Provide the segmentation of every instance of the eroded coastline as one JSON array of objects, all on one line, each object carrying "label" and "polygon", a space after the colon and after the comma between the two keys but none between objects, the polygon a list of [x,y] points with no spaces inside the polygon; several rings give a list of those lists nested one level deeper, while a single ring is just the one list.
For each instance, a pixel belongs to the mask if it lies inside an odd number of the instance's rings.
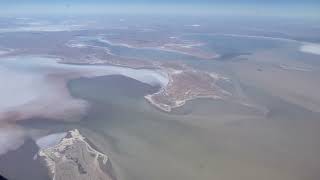
[{"label": "eroded coastline", "polygon": [[[228,92],[221,89],[215,82],[228,79],[212,72],[200,71],[188,66],[181,61],[176,62],[148,61],[140,59],[129,59],[114,61],[114,58],[101,58],[99,54],[93,54],[92,56],[88,56],[82,61],[77,61],[76,63],[72,60],[64,59],[60,62],[71,64],[98,64],[102,65],[106,64],[110,65],[141,69],[146,68],[154,69],[166,75],[167,83],[161,85],[161,89],[157,93],[146,95],[145,98],[150,104],[161,110],[168,112],[175,108],[183,106],[187,101],[200,98],[220,99],[231,94]],[[154,46],[158,46],[151,42],[141,44],[132,40],[133,45],[124,44],[119,42],[113,43],[100,37],[83,37],[68,43],[68,46],[81,49],[92,48],[106,52],[103,52],[109,56],[116,56],[103,44],[94,44],[90,41],[94,40],[115,46],[122,46],[128,48],[145,48]],[[171,45],[175,47],[174,42],[193,52],[196,51],[191,48],[203,45],[201,44],[194,45],[195,42],[183,41],[176,38],[169,38]],[[166,44],[161,45],[160,41],[159,48],[164,51],[177,51],[174,49],[165,49]],[[200,57],[206,59],[210,59],[215,57]],[[179,53],[188,53],[184,51]],[[119,57],[123,59],[125,57]],[[197,56],[194,54],[190,54],[192,55]]]},{"label": "eroded coastline", "polygon": [[[15,63],[7,64],[5,70],[0,68],[1,82],[5,82],[2,101],[0,109],[4,111],[11,110],[10,116],[0,116],[7,119],[5,123],[1,122],[1,170],[13,174],[21,172],[18,179],[37,179],[27,176],[40,169],[45,175],[49,172],[41,169],[32,158],[34,153],[27,157],[28,148],[21,144],[31,135],[37,143],[32,145],[47,149],[58,144],[70,129],[78,128],[83,136],[90,139],[90,146],[113,160],[112,164],[119,172],[117,178],[134,180],[149,179],[238,179],[277,179],[286,180],[317,179],[318,155],[319,115],[305,108],[303,103],[312,103],[314,111],[319,111],[318,93],[313,90],[318,89],[318,65],[304,65],[303,61],[312,58],[318,63],[317,56],[297,52],[298,46],[282,49],[278,46],[270,50],[267,42],[238,41],[235,36],[226,39],[212,38],[213,44],[204,44],[211,38],[207,36],[204,42],[198,41],[180,42],[173,39],[188,31],[171,32],[170,28],[152,27],[163,36],[153,39],[154,33],[136,33],[140,28],[131,26],[124,30],[121,35],[135,36],[142,35],[131,42],[130,37],[123,36],[123,41],[116,47],[98,43],[82,44],[76,41],[69,46],[71,42],[80,36],[93,37],[103,33],[118,33],[119,29],[98,31],[11,33],[1,34],[0,40],[3,45],[1,57],[11,57],[22,56],[19,67]],[[219,61],[205,59],[205,54],[196,54],[198,49],[209,48],[214,52],[221,45],[219,53],[228,53]],[[30,59],[25,55],[43,55],[57,63],[46,64],[46,60],[36,61],[26,68]],[[73,176],[85,171],[74,162],[70,164]],[[147,94],[154,95],[155,104],[151,106],[142,98]],[[152,106],[164,105],[163,111],[172,110],[179,106],[173,113],[162,113]],[[222,90],[228,90],[237,100],[224,99],[229,93]],[[155,85],[161,86],[160,91],[156,93],[157,88],[150,90],[142,90]],[[257,46],[267,53],[256,54]],[[213,72],[218,72],[230,78],[228,82],[225,78]],[[90,107],[88,112],[82,107],[83,103]],[[246,51],[241,61],[236,57]],[[194,100],[190,103],[185,102],[202,97],[210,98]],[[211,98],[223,98],[212,102]],[[87,150],[84,146],[74,148]],[[10,90],[8,81],[13,82]],[[25,168],[29,173],[23,174]],[[102,161],[100,168],[105,167]],[[11,158],[3,158],[8,154]],[[28,70],[33,72],[30,77]],[[161,49],[162,44],[167,47]],[[296,101],[289,101],[296,97]],[[186,28],[195,28],[191,25]],[[65,87],[69,83],[73,85]],[[75,79],[76,83],[71,83]]]},{"label": "eroded coastline", "polygon": [[64,179],[62,180],[84,179],[82,180],[91,179],[96,180],[100,179],[109,180],[116,180],[109,157],[93,148],[87,141],[85,137],[84,138],[76,128],[66,133],[58,143],[48,147],[44,147],[40,150],[38,154],[39,158],[44,158],[45,161],[51,173],[52,179],[55,180]]}]

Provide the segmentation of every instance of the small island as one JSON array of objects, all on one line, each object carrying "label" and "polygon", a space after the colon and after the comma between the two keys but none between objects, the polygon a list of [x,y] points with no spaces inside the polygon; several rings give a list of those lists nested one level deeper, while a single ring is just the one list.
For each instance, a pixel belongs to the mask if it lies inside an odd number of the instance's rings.
[{"label": "small island", "polygon": [[98,151],[91,146],[87,139],[80,134],[79,130],[75,129],[68,132],[64,138],[56,145],[40,150],[38,154],[40,158],[43,158],[46,164],[50,171],[53,180],[75,180],[73,179],[82,180],[88,180],[86,179],[99,180],[101,179],[106,180],[116,180],[112,167],[110,159],[104,154]]},{"label": "small island", "polygon": [[174,108],[180,107],[184,105],[187,101],[199,98],[203,98],[220,99],[230,94],[219,87],[216,83],[217,81],[227,79],[217,74],[201,71],[196,70],[185,65],[169,63],[165,63],[160,66],[162,71],[166,72],[169,79],[168,84],[160,89],[158,92],[145,96],[145,99],[153,105],[163,111],[170,112]]}]

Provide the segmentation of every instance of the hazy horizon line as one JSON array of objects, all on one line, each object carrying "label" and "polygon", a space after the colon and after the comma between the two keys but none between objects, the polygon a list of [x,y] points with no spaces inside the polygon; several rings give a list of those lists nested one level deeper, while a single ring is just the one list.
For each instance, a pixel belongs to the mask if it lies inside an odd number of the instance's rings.
[{"label": "hazy horizon line", "polygon": [[44,3],[26,4],[23,3],[19,5],[3,5],[0,12],[0,15],[43,15],[48,14],[55,15],[59,14],[64,15],[72,14],[76,15],[87,14],[122,14],[120,13],[129,14],[151,14],[182,15],[236,15],[245,16],[288,17],[297,17],[316,18],[320,18],[320,12],[317,6],[284,5],[276,5],[278,6],[268,5],[242,4],[223,4],[219,3],[215,4],[180,4],[168,3],[158,4],[136,3],[132,4],[126,3],[111,4],[105,3],[81,3],[77,4],[61,3],[56,3],[48,4]]}]

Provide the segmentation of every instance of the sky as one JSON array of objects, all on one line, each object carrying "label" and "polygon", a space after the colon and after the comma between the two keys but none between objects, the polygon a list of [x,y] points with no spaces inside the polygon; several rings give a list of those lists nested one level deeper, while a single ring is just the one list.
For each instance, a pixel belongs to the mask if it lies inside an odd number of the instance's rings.
[{"label": "sky", "polygon": [[320,1],[316,0],[115,0],[66,0],[1,0],[2,3],[10,3],[25,2],[30,3],[35,2],[39,3],[40,2],[44,2],[48,3],[55,2],[72,2],[81,3],[85,2],[108,3],[113,3],[117,2],[126,3],[131,3],[131,2],[135,3],[139,2],[150,3],[157,3],[162,2],[173,3],[171,2],[180,3],[184,3],[188,2],[195,3],[218,3],[216,2],[225,3],[225,2],[232,3],[238,3],[236,2],[243,3],[307,3],[317,3]]},{"label": "sky", "polygon": [[173,14],[206,15],[210,14],[233,15],[260,16],[290,16],[313,17],[320,17],[320,0],[0,0],[0,14],[43,14],[47,13],[52,14],[62,14],[66,13],[77,14],[127,13],[140,14]]}]

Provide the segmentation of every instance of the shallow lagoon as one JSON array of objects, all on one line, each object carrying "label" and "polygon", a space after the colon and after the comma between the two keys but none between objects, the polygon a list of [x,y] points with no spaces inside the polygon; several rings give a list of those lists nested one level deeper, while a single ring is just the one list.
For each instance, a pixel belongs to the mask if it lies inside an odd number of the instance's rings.
[{"label": "shallow lagoon", "polygon": [[[145,179],[219,179],[225,180],[236,179],[254,180],[258,179],[289,180],[317,180],[319,176],[317,169],[320,161],[317,155],[320,149],[318,128],[320,115],[297,105],[285,101],[261,89],[241,84],[244,91],[253,101],[269,110],[267,115],[247,106],[228,101],[197,100],[188,103],[171,114],[158,111],[143,99],[143,95],[156,91],[159,78],[145,79],[145,74],[138,76],[133,72],[130,76],[124,71],[109,69],[112,73],[106,73],[104,67],[62,65],[54,63],[54,65],[47,66],[42,64],[40,68],[34,68],[32,73],[55,72],[59,69],[65,71],[83,72],[88,73],[87,77],[76,78],[68,82],[68,90],[74,98],[85,100],[92,105],[80,122],[51,121],[47,119],[35,118],[17,123],[28,130],[43,130],[48,134],[64,132],[70,129],[79,128],[82,133],[102,151],[110,157],[120,179],[140,180]],[[5,63],[3,67],[16,69],[22,72],[27,64],[21,65]],[[110,76],[95,77],[90,68],[94,69],[94,73]],[[43,62],[34,61],[35,67]],[[213,67],[217,65],[213,62],[209,62]]]},{"label": "shallow lagoon", "polygon": [[[269,94],[254,88],[244,86],[249,94],[256,102],[271,110],[267,116],[249,107],[226,101],[198,100],[190,102],[184,107],[171,114],[164,113],[158,111],[143,100],[143,95],[152,91],[152,87],[145,86],[137,82],[121,76],[110,76],[98,78],[88,79],[84,78],[76,80],[70,82],[69,87],[73,96],[80,97],[92,102],[93,106],[88,115],[80,124],[83,130],[92,141],[97,143],[99,148],[111,156],[121,178],[126,179],[193,179],[197,178],[204,179],[211,179],[215,177],[221,179],[277,179],[281,180],[288,179],[312,179],[318,175],[311,169],[317,166],[316,153],[320,146],[315,138],[317,133],[316,128],[310,128],[311,123],[316,127],[320,124],[316,120],[320,114],[311,113],[300,107],[275,98]],[[309,120],[303,122],[295,115],[296,110]],[[111,88],[105,84],[114,84]],[[231,168],[233,173],[228,172]]]},{"label": "shallow lagoon", "polygon": [[168,82],[166,74],[156,70],[142,70],[144,69],[137,70],[128,68],[111,66],[98,66],[90,65],[86,66],[61,64],[57,63],[58,59],[33,56],[21,56],[9,58],[1,59],[0,64],[0,81],[1,87],[0,89],[1,93],[0,112],[4,112],[8,109],[24,105],[32,102],[33,104],[38,101],[44,104],[46,100],[52,100],[55,96],[64,102],[64,98],[71,100],[68,94],[69,94],[65,88],[67,80],[83,76],[87,77],[117,74],[127,76],[147,84],[163,86]]}]

